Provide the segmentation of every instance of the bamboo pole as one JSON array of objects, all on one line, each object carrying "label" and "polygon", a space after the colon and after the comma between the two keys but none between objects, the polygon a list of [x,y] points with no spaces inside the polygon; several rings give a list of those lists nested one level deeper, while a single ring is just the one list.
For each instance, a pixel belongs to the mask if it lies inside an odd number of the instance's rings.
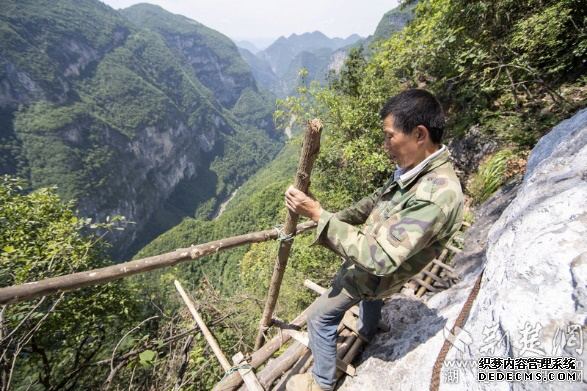
[{"label": "bamboo pole", "polygon": [[[295,375],[305,373],[308,362],[312,362],[312,356],[311,351],[307,349],[306,353],[302,356],[289,372],[285,373],[273,389],[273,391],[285,391],[287,382]],[[337,343],[337,358],[342,359],[357,337],[347,329],[345,329],[338,335],[342,341]]]},{"label": "bamboo pole", "polygon": [[[363,345],[364,341],[357,337],[351,347],[347,352],[342,360],[344,362],[350,365],[354,359],[358,354],[360,351],[361,346]],[[353,374],[350,376],[354,376],[354,372]]]},{"label": "bamboo pole", "polygon": [[435,259],[431,262],[446,270],[451,273],[456,274],[456,270],[448,265],[436,259]]},{"label": "bamboo pole", "polygon": [[[180,249],[164,254],[92,270],[42,280],[4,288],[0,288],[0,305],[12,304],[40,297],[99,284],[145,272],[175,265],[188,260],[197,259],[215,253],[247,244],[261,242],[278,238],[278,232],[273,229],[218,240],[207,243]],[[316,227],[316,222],[307,222],[297,226],[297,233]]]},{"label": "bamboo pole", "polygon": [[[292,240],[281,240],[279,246],[278,255],[276,260],[272,277],[269,287],[268,296],[262,317],[260,323],[260,327],[256,339],[254,349],[255,351],[261,348],[265,339],[265,332],[270,325],[273,313],[277,300],[292,244]],[[310,182],[310,176],[314,162],[318,154],[320,146],[320,137],[322,129],[322,125],[319,120],[315,119],[309,122],[308,120],[294,187],[307,194]],[[288,235],[294,232],[299,216],[288,209],[284,227],[284,234]]]},{"label": "bamboo pole", "polygon": [[345,339],[341,345],[337,350],[337,356],[339,359],[343,359],[346,354],[354,344],[357,338],[358,338],[357,334],[353,333]]},{"label": "bamboo pole", "polygon": [[310,355],[310,357],[303,365],[300,370],[300,373],[305,373],[310,369],[312,365],[314,360],[312,355]]},{"label": "bamboo pole", "polygon": [[189,310],[192,315],[200,328],[212,350],[216,356],[225,371],[229,371],[232,367],[231,365],[223,353],[214,337],[197,311],[189,298],[179,282],[180,281],[175,280],[174,282],[175,286]]}]

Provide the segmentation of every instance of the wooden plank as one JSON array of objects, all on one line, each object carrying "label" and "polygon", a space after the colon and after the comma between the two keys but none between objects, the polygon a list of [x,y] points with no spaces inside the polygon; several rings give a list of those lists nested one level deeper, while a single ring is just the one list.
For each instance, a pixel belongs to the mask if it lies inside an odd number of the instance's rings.
[{"label": "wooden plank", "polygon": [[[252,368],[246,369],[248,368],[239,368],[238,371],[242,378],[245,384],[249,391],[264,391],[264,389],[261,385],[256,377]],[[232,359],[235,366],[242,366],[247,363],[244,360],[244,355],[240,352],[239,352],[233,356]]]},{"label": "wooden plank", "polygon": [[[65,275],[8,287],[0,288],[0,305],[12,304],[44,296],[104,283],[133,275],[176,265],[182,262],[199,258],[247,244],[267,241],[278,237],[277,231],[273,229],[241,235],[181,249],[164,254],[92,270]],[[297,233],[316,227],[316,223],[311,221],[297,225]]]},{"label": "wooden plank", "polygon": [[349,329],[358,335],[360,335],[356,326],[357,320],[351,313],[347,311],[344,315],[342,320],[342,324]]},{"label": "wooden plank", "polygon": [[179,282],[175,279],[174,283],[177,289],[189,310],[192,315],[200,328],[212,350],[216,356],[225,371],[229,371],[232,367],[226,358],[212,334],[199,314],[196,309]]},{"label": "wooden plank", "polygon": [[[308,279],[303,282],[305,286],[310,289],[321,295],[328,290],[322,287]],[[378,323],[378,328],[384,332],[388,332],[390,330],[390,326],[384,321],[380,320]],[[358,317],[360,312],[357,304],[349,309],[350,312]]]},{"label": "wooden plank", "polygon": [[[268,295],[255,342],[254,351],[258,350],[262,346],[265,339],[265,332],[270,325],[273,313],[278,297],[283,277],[289,256],[293,240],[282,241],[279,246],[278,253],[269,287]],[[310,175],[315,161],[319,153],[321,132],[323,127],[319,120],[315,119],[309,122],[308,120],[297,172],[294,187],[302,192],[307,193],[309,188],[310,180]],[[299,215],[286,208],[286,218],[283,231],[286,236],[295,232]]]}]

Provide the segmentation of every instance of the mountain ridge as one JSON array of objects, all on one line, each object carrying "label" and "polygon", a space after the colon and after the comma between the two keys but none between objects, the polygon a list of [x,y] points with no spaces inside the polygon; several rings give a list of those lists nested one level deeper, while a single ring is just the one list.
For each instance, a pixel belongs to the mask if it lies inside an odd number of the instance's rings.
[{"label": "mountain ridge", "polygon": [[[135,222],[112,238],[117,251],[123,251],[146,229],[158,229],[147,224],[181,182],[191,182],[192,198],[183,197],[173,212],[176,220],[187,211],[192,213],[202,203],[216,204],[235,187],[274,156],[281,142],[272,125],[273,98],[257,84],[233,43],[227,37],[185,17],[171,14],[156,5],[147,7],[161,30],[175,29],[193,43],[184,52],[158,31],[137,25],[103,3],[93,0],[57,0],[52,7],[38,8],[37,1],[8,1],[2,3],[0,58],[0,105],[4,126],[0,132],[1,172],[26,177],[33,188],[58,185],[60,194],[66,199],[77,199],[80,214],[100,220],[117,213]],[[211,189],[197,181],[198,176],[205,173]],[[200,30],[202,36],[188,38]]]},{"label": "mountain ridge", "polygon": [[[380,21],[373,35],[363,38],[356,34],[352,34],[345,38],[336,37],[330,38],[318,30],[300,34],[292,33],[288,37],[282,36],[278,38],[265,49],[253,53],[243,48],[238,48],[259,83],[281,99],[296,93],[295,88],[299,82],[299,70],[303,67],[307,68],[309,74],[307,78],[309,82],[315,80],[321,83],[325,82],[328,74],[331,70],[338,72],[343,63],[349,50],[359,45],[367,47],[374,41],[387,39],[393,34],[404,28],[413,17],[413,12],[416,4],[412,4],[406,7],[399,6],[387,12]],[[330,51],[330,55],[326,56],[325,48]]]}]

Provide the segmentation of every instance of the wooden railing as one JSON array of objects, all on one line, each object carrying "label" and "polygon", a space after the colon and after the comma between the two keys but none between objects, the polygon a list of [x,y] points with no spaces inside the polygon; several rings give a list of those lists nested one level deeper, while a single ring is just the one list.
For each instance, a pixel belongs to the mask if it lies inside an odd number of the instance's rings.
[{"label": "wooden railing", "polygon": [[[44,296],[104,283],[137,274],[175,265],[179,263],[200,258],[215,253],[248,244],[262,242],[278,238],[279,234],[278,230],[271,229],[228,238],[180,249],[164,254],[92,270],[65,275],[8,287],[0,288],[0,305],[12,304]],[[296,225],[297,233],[317,227],[312,221]]]}]

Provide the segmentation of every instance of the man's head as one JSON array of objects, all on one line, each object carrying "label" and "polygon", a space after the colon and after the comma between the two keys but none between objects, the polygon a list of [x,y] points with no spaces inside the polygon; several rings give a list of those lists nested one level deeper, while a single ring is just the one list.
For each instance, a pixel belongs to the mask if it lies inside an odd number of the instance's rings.
[{"label": "man's head", "polygon": [[434,96],[426,91],[418,89],[410,89],[403,92],[393,97],[385,104],[380,113],[383,123],[383,131],[385,135],[385,142],[384,147],[390,158],[403,168],[411,168],[418,164],[433,153],[438,150],[444,128],[444,116],[441,106]]},{"label": "man's head", "polygon": [[420,89],[410,89],[402,92],[389,99],[380,111],[382,121],[391,114],[394,120],[394,125],[408,135],[419,125],[425,126],[428,131],[430,139],[434,144],[440,144],[444,129],[445,120],[443,111],[441,106],[437,99],[430,92]]}]

